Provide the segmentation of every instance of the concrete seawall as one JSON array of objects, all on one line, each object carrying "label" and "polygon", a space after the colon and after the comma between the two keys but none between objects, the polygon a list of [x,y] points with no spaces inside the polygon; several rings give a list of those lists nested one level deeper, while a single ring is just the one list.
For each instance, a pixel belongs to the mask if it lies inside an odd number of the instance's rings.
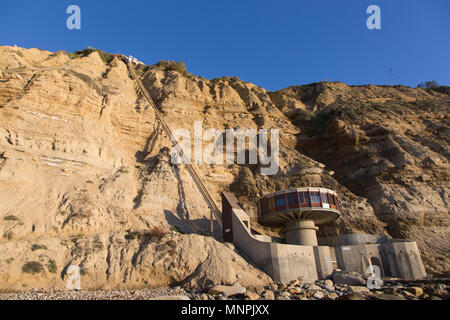
[{"label": "concrete seawall", "polygon": [[[397,277],[414,280],[426,278],[426,272],[416,242],[412,241],[396,239],[390,239],[383,237],[379,237],[368,235],[370,237],[365,237],[359,234],[357,238],[348,237],[349,235],[343,235],[342,239],[333,239],[333,243],[340,243],[343,245],[337,245],[333,247],[335,254],[338,268],[344,271],[354,271],[365,275],[368,265],[378,265],[381,270],[381,276]],[[382,243],[362,244],[353,244],[357,239],[361,240],[370,238],[375,239]]]},{"label": "concrete seawall", "polygon": [[425,278],[426,274],[416,242],[407,240],[391,239],[382,236],[363,234],[352,234],[320,239],[318,243],[334,245],[330,247],[325,245],[319,246],[311,246],[273,242],[271,237],[263,235],[252,235],[250,225],[250,219],[233,195],[228,193],[223,193],[222,206],[224,239],[228,242],[232,242],[239,251],[246,256],[259,268],[265,271],[274,281],[286,283],[301,278],[308,283],[329,277],[333,272],[331,253],[335,255],[338,269],[366,274],[369,266],[376,265],[380,267],[382,277],[395,277],[414,280]]}]

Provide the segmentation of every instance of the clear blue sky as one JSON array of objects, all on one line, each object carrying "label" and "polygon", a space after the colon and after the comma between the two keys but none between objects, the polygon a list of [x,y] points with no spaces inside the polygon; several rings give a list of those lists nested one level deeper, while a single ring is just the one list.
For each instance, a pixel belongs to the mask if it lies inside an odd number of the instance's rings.
[{"label": "clear blue sky", "polygon": [[[147,64],[153,64],[161,60],[184,60],[189,72],[209,78],[224,76],[236,76],[272,91],[292,85],[309,83],[327,80],[340,81],[350,84],[392,84],[388,72],[391,67],[394,83],[415,86],[422,81],[435,80],[440,84],[450,85],[450,0],[390,0],[384,1],[368,0],[316,0],[312,1],[292,0],[227,0],[193,0],[185,1],[163,0],[88,1],[80,0],[22,1],[2,1],[0,5],[0,45],[16,45],[28,48],[35,47],[52,51],[64,50],[73,51],[91,46],[112,53],[131,54]],[[71,3],[81,7],[81,30],[67,30],[66,25],[66,9]],[[381,30],[368,30],[366,26],[366,9],[371,3],[381,7]]]}]

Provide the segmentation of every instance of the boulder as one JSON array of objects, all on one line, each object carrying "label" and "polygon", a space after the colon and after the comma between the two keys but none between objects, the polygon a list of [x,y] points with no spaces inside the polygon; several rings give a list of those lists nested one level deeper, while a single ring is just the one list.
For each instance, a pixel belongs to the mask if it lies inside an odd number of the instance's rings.
[{"label": "boulder", "polygon": [[288,285],[289,288],[295,287],[297,286],[301,286],[302,282],[303,281],[298,280],[295,280],[291,281]]},{"label": "boulder", "polygon": [[350,286],[349,288],[352,293],[354,293],[369,294],[370,292],[370,291],[367,287],[363,286]]},{"label": "boulder", "polygon": [[314,293],[313,297],[317,299],[322,299],[326,296],[325,295],[323,292],[319,291],[318,291]]},{"label": "boulder", "polygon": [[237,295],[242,295],[246,294],[246,288],[243,287],[238,284],[234,284],[233,286],[217,285],[216,285],[209,289],[208,293],[211,294],[218,295],[216,294],[221,294],[226,297],[236,296]]},{"label": "boulder", "polygon": [[328,299],[333,300],[335,300],[339,297],[338,294],[334,293],[336,292],[332,292],[328,294]]},{"label": "boulder", "polygon": [[305,289],[313,291],[320,291],[321,289],[322,288],[317,285],[313,284],[308,284],[304,286],[305,288]]},{"label": "boulder", "polygon": [[245,295],[245,297],[249,299],[250,300],[258,300],[260,298],[259,294],[256,293],[252,291],[247,291]]},{"label": "boulder", "polygon": [[214,286],[208,290],[208,293],[211,294],[215,295],[220,294],[221,294],[225,291],[228,286],[220,285],[216,285]]},{"label": "boulder", "polygon": [[356,286],[362,286],[366,284],[366,282],[363,277],[356,273],[342,272],[335,272],[333,275],[333,280],[335,284],[344,284]]},{"label": "boulder", "polygon": [[424,293],[422,288],[418,287],[409,287],[411,288],[407,288],[406,290],[411,293],[415,296],[418,297],[423,295],[423,293]]},{"label": "boulder", "polygon": [[274,293],[272,291],[268,291],[263,294],[265,295],[263,295],[265,300],[274,300],[275,298]]},{"label": "boulder", "polygon": [[327,279],[327,280],[324,281],[324,284],[328,286],[334,286],[334,284],[332,280]]},{"label": "boulder", "polygon": [[324,289],[328,291],[334,291],[335,289],[335,287],[331,285],[323,284],[321,284],[317,285]]},{"label": "boulder", "polygon": [[351,293],[351,294],[343,296],[340,297],[335,300],[366,300],[366,297],[363,295],[359,293]]},{"label": "boulder", "polygon": [[287,298],[291,297],[291,294],[289,292],[285,291],[285,292],[280,293],[280,296],[285,297],[289,297]]},{"label": "boulder", "polygon": [[405,300],[405,297],[404,297],[400,295],[394,295],[383,293],[379,293],[381,294],[377,294],[375,297],[376,300]]},{"label": "boulder", "polygon": [[240,295],[245,295],[246,291],[247,291],[246,288],[238,284],[236,284],[226,289],[223,293],[224,296],[229,297]]}]

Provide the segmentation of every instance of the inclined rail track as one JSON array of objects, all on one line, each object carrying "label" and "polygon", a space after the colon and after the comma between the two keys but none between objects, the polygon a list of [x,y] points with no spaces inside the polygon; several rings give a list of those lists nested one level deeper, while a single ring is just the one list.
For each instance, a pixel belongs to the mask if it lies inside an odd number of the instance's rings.
[{"label": "inclined rail track", "polygon": [[[199,175],[195,168],[186,157],[183,151],[180,146],[179,152],[188,171],[197,187],[208,205],[210,209],[212,214],[220,225],[222,225],[221,212],[218,207],[215,201],[212,197]],[[179,145],[174,137],[169,127],[165,121],[163,115],[152,99],[147,90],[137,75],[131,62],[127,62],[128,69],[130,74],[134,79],[143,95],[153,108],[156,115],[158,119],[162,125],[163,129],[170,139],[173,146]],[[211,232],[213,232],[213,219],[211,215]]]}]

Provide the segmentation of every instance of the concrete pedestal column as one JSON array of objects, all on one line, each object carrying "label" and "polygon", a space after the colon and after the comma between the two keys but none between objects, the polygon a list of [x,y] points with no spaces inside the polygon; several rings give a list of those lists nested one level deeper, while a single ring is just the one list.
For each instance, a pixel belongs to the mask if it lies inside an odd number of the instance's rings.
[{"label": "concrete pedestal column", "polygon": [[316,233],[318,229],[315,225],[313,220],[297,220],[299,221],[294,221],[286,223],[284,231],[285,232],[286,242],[290,244],[309,246],[316,246],[318,245]]}]

